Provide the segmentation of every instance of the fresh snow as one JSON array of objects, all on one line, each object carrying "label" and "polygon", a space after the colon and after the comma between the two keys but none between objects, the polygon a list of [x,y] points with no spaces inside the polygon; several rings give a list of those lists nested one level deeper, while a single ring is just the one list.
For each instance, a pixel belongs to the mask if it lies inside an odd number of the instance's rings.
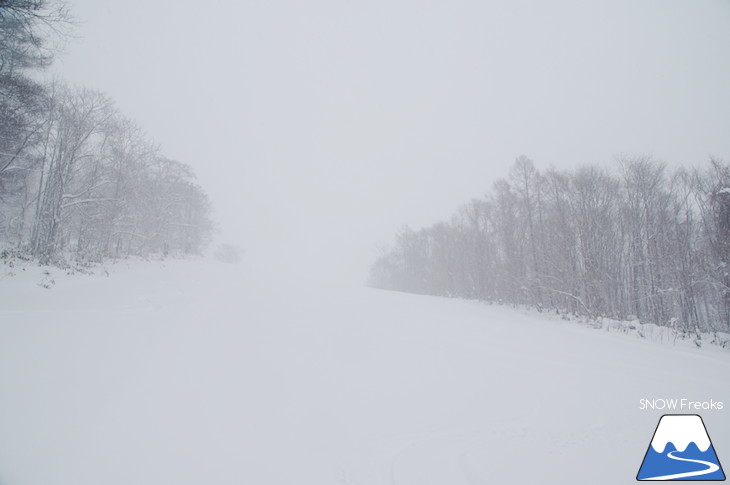
[{"label": "fresh snow", "polygon": [[[332,282],[300,281],[250,261],[237,265],[200,261],[121,263],[92,275],[67,275],[61,269],[15,268],[0,280],[0,485],[314,484],[425,484],[550,483],[632,484],[662,410],[639,411],[641,398],[682,398],[730,402],[727,381],[730,370],[730,353],[720,347],[653,341],[520,310],[474,302],[382,291]],[[730,451],[730,420],[717,410],[702,412],[721,461]]]}]

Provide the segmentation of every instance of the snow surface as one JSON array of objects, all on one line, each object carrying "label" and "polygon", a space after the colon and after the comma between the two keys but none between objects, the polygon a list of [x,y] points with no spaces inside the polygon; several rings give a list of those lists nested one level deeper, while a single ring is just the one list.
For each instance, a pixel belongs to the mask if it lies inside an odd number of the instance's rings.
[{"label": "snow surface", "polygon": [[[203,260],[123,264],[91,276],[68,275],[54,268],[45,276],[38,267],[14,268],[15,276],[0,276],[0,485],[293,484],[396,484],[579,483],[608,484],[633,483],[662,410],[639,411],[639,399],[672,397],[729,402],[730,354],[720,347],[662,343],[592,328],[529,312],[474,302],[395,293],[328,282],[297,281],[249,261],[235,266]],[[721,411],[702,412],[719,456],[730,452],[730,422]]]},{"label": "snow surface", "polygon": [[705,452],[710,447],[711,443],[700,417],[696,415],[669,415],[661,418],[651,445],[657,453],[663,453],[666,446],[669,442],[673,443],[678,452],[685,451],[690,442],[694,442],[698,447],[700,451]]}]

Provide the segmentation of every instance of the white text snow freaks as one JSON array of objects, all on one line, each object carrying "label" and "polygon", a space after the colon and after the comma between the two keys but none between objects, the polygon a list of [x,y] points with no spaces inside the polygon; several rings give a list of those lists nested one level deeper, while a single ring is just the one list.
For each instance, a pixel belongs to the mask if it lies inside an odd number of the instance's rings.
[{"label": "white text snow freaks", "polygon": [[693,401],[686,399],[669,399],[661,398],[655,399],[641,398],[639,406],[639,410],[673,410],[686,411],[709,410],[723,410],[723,402],[711,400],[709,401]]}]

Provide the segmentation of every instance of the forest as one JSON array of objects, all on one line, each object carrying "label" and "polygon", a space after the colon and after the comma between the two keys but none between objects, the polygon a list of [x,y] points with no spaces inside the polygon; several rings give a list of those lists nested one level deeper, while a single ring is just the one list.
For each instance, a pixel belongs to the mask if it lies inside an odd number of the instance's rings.
[{"label": "forest", "polygon": [[508,178],[497,181],[485,196],[464,204],[451,219],[417,231],[405,227],[371,267],[370,286],[423,294],[457,297],[533,307],[541,311],[628,320],[702,332],[730,331],[730,165],[714,158],[703,168],[668,170],[666,165],[648,156],[621,158],[614,172],[597,165],[585,165],[573,170],[538,170],[531,159],[521,155],[511,167]]},{"label": "forest", "polygon": [[60,261],[69,257],[86,261],[98,261],[108,257],[199,252],[207,244],[213,229],[210,204],[207,195],[196,182],[194,173],[188,165],[165,157],[151,139],[132,121],[119,112],[112,99],[99,91],[69,85],[60,80],[40,81],[39,73],[49,66],[75,23],[64,2],[49,0],[5,0],[0,3],[0,240],[6,252],[20,253],[44,262]]}]

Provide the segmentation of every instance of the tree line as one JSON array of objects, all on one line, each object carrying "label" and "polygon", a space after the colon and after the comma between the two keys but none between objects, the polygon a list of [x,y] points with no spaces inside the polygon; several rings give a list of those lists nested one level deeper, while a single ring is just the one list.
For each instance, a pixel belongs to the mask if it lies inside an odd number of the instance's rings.
[{"label": "tree line", "polygon": [[70,86],[58,81],[42,84],[32,75],[50,64],[58,42],[67,34],[71,19],[64,3],[52,0],[1,0],[0,5],[0,242],[18,248],[44,261],[49,261],[64,254],[94,260],[115,256],[176,252],[199,252],[207,242],[213,229],[208,198],[196,181],[193,171],[185,164],[166,158],[135,123],[122,115],[109,97],[98,91]]},{"label": "tree line", "polygon": [[531,160],[523,156],[516,159],[507,179],[498,180],[485,197],[473,200],[459,208],[451,219],[417,231],[405,227],[397,236],[394,244],[373,263],[370,274],[371,286],[423,294],[469,298],[492,302],[527,305],[546,310],[596,317],[600,316],[700,331],[730,331],[730,165],[713,158],[703,169],[670,169],[650,157],[624,158],[614,173],[592,164],[570,171],[552,169],[540,172]]}]

